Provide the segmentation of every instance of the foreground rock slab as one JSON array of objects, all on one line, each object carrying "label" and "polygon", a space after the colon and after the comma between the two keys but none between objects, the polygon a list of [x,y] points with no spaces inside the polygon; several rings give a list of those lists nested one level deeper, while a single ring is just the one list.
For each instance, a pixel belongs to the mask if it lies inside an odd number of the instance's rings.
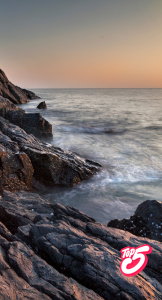
[{"label": "foreground rock slab", "polygon": [[16,104],[25,103],[29,100],[27,99],[38,99],[39,97],[35,95],[36,94],[32,92],[24,89],[19,88],[21,87],[16,86],[10,82],[4,72],[0,69],[0,96],[4,97],[8,99],[13,103]]},{"label": "foreground rock slab", "polygon": [[0,169],[1,173],[0,182],[0,190],[6,189],[12,191],[20,190],[22,186],[17,187],[16,183],[12,190],[7,183],[7,175],[9,180],[15,178],[19,178],[19,181],[29,189],[31,186],[32,177],[43,184],[43,185],[52,186],[58,185],[69,186],[80,183],[81,181],[86,179],[101,170],[102,166],[95,162],[84,159],[73,153],[53,146],[49,144],[43,143],[38,140],[32,135],[27,134],[24,130],[17,126],[0,117],[0,132],[1,156],[0,158],[1,162]]},{"label": "foreground rock slab", "polygon": [[116,219],[111,221],[108,223],[108,227],[111,227],[120,229],[131,232],[135,235],[145,237],[156,240],[162,242],[162,202],[155,200],[147,200],[140,204],[137,208],[133,216],[130,217],[130,219],[126,219],[120,220]]},{"label": "foreground rock slab", "polygon": [[9,100],[5,98],[0,96],[0,116],[8,120],[12,123],[19,126],[23,129],[29,134],[33,134],[38,137],[52,137],[52,125],[47,121],[38,113],[25,113],[25,111],[14,104]]},{"label": "foreground rock slab", "polygon": [[[44,299],[45,295],[52,299],[110,299],[125,300],[130,299],[143,300],[162,299],[162,245],[160,242],[141,237],[137,237],[128,232],[117,229],[107,227],[97,222],[93,219],[76,209],[57,204],[53,205],[42,199],[37,195],[24,192],[18,192],[13,194],[9,192],[4,192],[0,204],[0,220],[3,224],[0,228],[0,235],[7,240],[7,257],[5,263],[9,264],[12,271],[17,273],[21,279],[33,289],[43,292],[39,299]],[[127,246],[136,247],[147,243],[154,249],[148,258],[148,263],[144,271],[134,277],[125,277],[120,271],[120,250]],[[4,270],[5,275],[8,271],[7,266]],[[21,290],[23,283],[20,283]],[[6,242],[4,240],[3,249]]]},{"label": "foreground rock slab", "polygon": [[25,244],[20,241],[8,231],[6,227],[0,222],[0,300],[21,300],[25,299],[32,300],[48,300],[52,299],[61,300],[79,300],[83,299],[88,300],[103,300],[97,294],[81,285],[71,277],[67,277],[60,273],[58,271],[37,255]]}]

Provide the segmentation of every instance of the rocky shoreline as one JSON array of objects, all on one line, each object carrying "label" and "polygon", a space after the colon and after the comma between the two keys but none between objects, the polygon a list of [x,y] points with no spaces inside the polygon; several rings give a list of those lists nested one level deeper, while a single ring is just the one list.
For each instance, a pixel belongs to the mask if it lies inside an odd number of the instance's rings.
[{"label": "rocky shoreline", "polygon": [[[4,72],[0,69],[0,191],[1,195],[0,206],[0,299],[9,300],[29,299],[34,300],[41,299],[78,300],[82,299],[89,300],[109,299],[126,300],[162,299],[162,203],[156,200],[146,201],[139,206],[134,215],[128,219],[110,221],[107,227],[76,209],[58,204],[53,205],[40,197],[34,192],[44,186],[71,186],[85,180],[101,170],[102,166],[95,162],[87,160],[72,152],[61,149],[40,141],[37,137],[44,136],[52,136],[52,126],[38,114],[27,114],[15,105],[38,97],[33,93],[14,86],[7,78]],[[121,254],[120,250],[125,247],[137,247],[144,244],[149,244],[153,250],[149,255],[147,267],[139,274],[134,277],[126,277],[120,271]]]},{"label": "rocky shoreline", "polygon": [[[66,207],[59,204],[52,205],[47,201],[45,201],[36,194],[25,192],[21,192],[11,193],[4,190],[0,203],[0,243],[1,247],[0,266],[0,285],[1,299],[88,299],[107,299],[105,300],[114,299],[162,299],[162,244],[157,241],[135,236],[128,232],[104,226],[93,219],[74,208]],[[149,244],[153,250],[149,257],[148,264],[144,271],[134,277],[125,277],[120,271],[120,249],[127,247],[136,247],[144,244]],[[13,295],[19,295],[19,298],[14,298]]]}]

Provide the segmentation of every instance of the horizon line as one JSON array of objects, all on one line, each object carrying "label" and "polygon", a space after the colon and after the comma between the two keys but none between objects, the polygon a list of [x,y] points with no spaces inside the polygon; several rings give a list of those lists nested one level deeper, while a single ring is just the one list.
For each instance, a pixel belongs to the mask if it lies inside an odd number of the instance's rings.
[{"label": "horizon line", "polygon": [[103,88],[99,87],[95,88],[96,87],[87,87],[89,88],[85,87],[86,88],[82,87],[69,87],[71,88],[67,87],[68,88],[64,87],[47,87],[49,88],[45,87],[44,88],[40,87],[42,88],[36,87],[32,88],[22,88],[25,89],[43,89],[41,90],[46,89],[162,89],[162,87],[156,87],[158,88],[154,87],[123,87],[125,88],[121,87],[123,88],[117,87],[106,88],[102,87]]}]

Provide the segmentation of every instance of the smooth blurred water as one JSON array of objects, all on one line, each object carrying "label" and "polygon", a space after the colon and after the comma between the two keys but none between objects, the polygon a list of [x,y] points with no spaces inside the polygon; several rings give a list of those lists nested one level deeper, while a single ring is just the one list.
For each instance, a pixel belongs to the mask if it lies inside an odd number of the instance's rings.
[{"label": "smooth blurred water", "polygon": [[[34,92],[42,98],[20,106],[27,112],[40,112],[53,126],[53,140],[50,141],[53,145],[74,151],[87,158],[95,160],[103,165],[103,171],[92,178],[73,188],[53,188],[48,189],[41,194],[53,203],[57,202],[67,205],[76,207],[96,219],[96,220],[105,224],[111,219],[118,218],[129,217],[134,211],[138,204],[147,199],[153,199],[162,200],[162,93],[162,89],[35,89]],[[39,102],[46,100],[47,110],[40,110],[36,108]],[[112,133],[108,133],[110,129],[114,129]]]}]

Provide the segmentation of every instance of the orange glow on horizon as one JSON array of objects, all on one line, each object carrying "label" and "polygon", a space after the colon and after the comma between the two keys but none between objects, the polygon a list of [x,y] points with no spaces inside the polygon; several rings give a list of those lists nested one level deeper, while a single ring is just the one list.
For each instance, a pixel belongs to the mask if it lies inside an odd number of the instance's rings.
[{"label": "orange glow on horizon", "polygon": [[[33,5],[33,15],[28,17],[22,4],[23,22],[15,24],[15,18],[12,24],[12,16],[8,19],[2,15],[0,20],[4,25],[7,19],[11,24],[8,23],[3,26],[4,33],[1,40],[1,53],[2,61],[0,66],[5,72],[10,81],[25,88],[99,88],[162,88],[162,42],[161,35],[162,21],[161,14],[162,4],[161,0],[155,0],[153,5],[151,0],[137,1],[122,0],[127,5],[123,6],[120,0],[104,2],[100,5],[95,1],[94,10],[88,2],[85,3],[80,2],[74,4],[69,0],[71,5],[55,3],[50,6],[43,4],[42,10],[36,15],[38,7]],[[26,4],[26,9],[30,9],[30,5]],[[41,14],[44,19],[40,19]],[[8,12],[7,5],[5,10]],[[16,31],[19,27],[20,32]],[[14,5],[12,9],[16,9]],[[52,11],[52,7],[56,9]],[[47,13],[43,8],[47,9]]]}]

